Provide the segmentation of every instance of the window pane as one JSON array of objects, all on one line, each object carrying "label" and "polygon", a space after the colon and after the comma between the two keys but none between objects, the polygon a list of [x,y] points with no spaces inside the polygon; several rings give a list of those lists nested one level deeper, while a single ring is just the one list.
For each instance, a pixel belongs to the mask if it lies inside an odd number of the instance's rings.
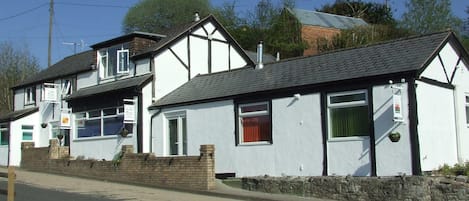
[{"label": "window pane", "polygon": [[469,106],[466,106],[466,123],[469,124]]},{"label": "window pane", "polygon": [[243,142],[250,142],[265,141],[269,141],[271,140],[270,123],[270,119],[269,115],[262,115],[264,116],[248,117],[243,117],[242,120],[243,138]]},{"label": "window pane", "polygon": [[118,61],[119,71],[122,72],[127,72],[128,70],[128,62],[129,64],[128,55],[128,50],[120,50],[122,51],[118,51]]},{"label": "window pane", "polygon": [[268,104],[260,104],[258,105],[242,106],[241,107],[241,112],[244,113],[251,112],[262,111],[266,111],[268,110],[267,107]]},{"label": "window pane", "polygon": [[469,104],[469,96],[467,96],[465,98],[466,100],[466,104]]},{"label": "window pane", "polygon": [[99,119],[95,120],[89,120],[85,121],[83,127],[77,127],[78,137],[88,137],[97,136],[101,136],[101,120]]},{"label": "window pane", "polygon": [[341,95],[335,96],[331,96],[330,98],[330,102],[331,104],[336,103],[350,102],[357,101],[361,101],[366,100],[366,98],[365,93],[356,93],[358,94]]},{"label": "window pane", "polygon": [[186,155],[187,155],[187,138],[186,123],[186,118],[182,118],[182,129],[183,143],[182,141],[183,145],[183,154]]},{"label": "window pane", "polygon": [[103,111],[103,115],[106,116],[111,115],[115,115],[116,113],[116,108],[112,108],[110,109],[104,109]]},{"label": "window pane", "polygon": [[177,119],[172,119],[168,121],[169,135],[169,141],[170,155],[177,155],[178,153],[178,146],[177,141],[178,132],[177,134],[178,127],[178,123]]},{"label": "window pane", "polygon": [[4,129],[0,130],[0,145],[8,145],[9,141],[9,139],[8,130]]},{"label": "window pane", "polygon": [[104,118],[103,121],[103,133],[105,136],[108,135],[118,135],[123,127],[123,121],[124,117],[122,116],[117,116],[119,117]]},{"label": "window pane", "polygon": [[96,117],[100,117],[101,115],[101,110],[94,110],[96,111],[91,111],[88,113],[90,118]]},{"label": "window pane", "polygon": [[33,130],[33,126],[27,125],[22,125],[22,130]]},{"label": "window pane", "polygon": [[331,123],[330,128],[332,133],[332,137],[339,137],[362,136],[367,136],[369,131],[368,124],[368,111],[367,106],[357,106],[359,107],[338,108],[330,109],[330,113]]},{"label": "window pane", "polygon": [[27,132],[23,131],[22,136],[22,140],[32,140],[33,139],[32,136],[33,133],[31,132]]}]

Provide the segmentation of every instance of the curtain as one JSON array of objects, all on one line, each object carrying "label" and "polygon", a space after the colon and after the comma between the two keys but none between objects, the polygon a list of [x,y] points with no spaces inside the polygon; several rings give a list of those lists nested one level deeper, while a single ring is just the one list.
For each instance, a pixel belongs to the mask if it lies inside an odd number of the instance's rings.
[{"label": "curtain", "polygon": [[270,120],[269,115],[263,115],[265,116],[249,117],[243,117],[242,119],[243,133],[243,142],[250,142],[265,141],[269,141],[271,140],[270,129]]},{"label": "curtain", "polygon": [[330,110],[331,116],[331,123],[330,127],[332,130],[332,137],[339,137],[362,136],[367,136],[369,132],[368,119],[368,110],[367,106],[357,106],[359,107],[337,108],[333,108]]}]

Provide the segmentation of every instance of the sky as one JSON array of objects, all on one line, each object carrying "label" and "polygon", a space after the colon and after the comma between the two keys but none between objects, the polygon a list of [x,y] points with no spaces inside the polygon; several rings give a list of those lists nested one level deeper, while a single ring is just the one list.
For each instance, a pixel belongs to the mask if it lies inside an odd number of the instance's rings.
[{"label": "sky", "polygon": [[[139,2],[139,0],[54,0],[54,9],[52,39],[52,53],[51,59],[53,64],[68,56],[90,49],[88,46],[123,35],[122,30],[122,21],[129,8]],[[12,0],[3,2],[0,8],[0,43],[7,42],[13,44],[15,48],[27,48],[33,56],[37,58],[41,67],[43,68],[47,67],[47,61],[49,25],[49,8],[50,0]],[[312,10],[319,9],[325,4],[331,4],[336,0],[296,0],[296,7],[301,9]],[[469,0],[452,0],[452,10],[455,15],[461,18],[469,18],[465,11],[469,6]],[[394,13],[394,17],[399,19],[406,10],[405,5],[405,0],[387,0]],[[259,0],[235,0],[237,12],[241,14],[254,7]],[[217,6],[222,5],[226,1],[231,2],[234,0],[211,0],[212,5]],[[384,3],[386,0],[363,0],[366,2],[375,2]],[[273,0],[275,4],[279,0]]]}]

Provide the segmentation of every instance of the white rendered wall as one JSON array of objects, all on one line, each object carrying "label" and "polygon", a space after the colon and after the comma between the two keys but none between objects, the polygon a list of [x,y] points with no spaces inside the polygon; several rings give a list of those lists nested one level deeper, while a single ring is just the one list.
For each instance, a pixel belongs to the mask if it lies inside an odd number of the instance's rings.
[{"label": "white rendered wall", "polygon": [[328,140],[328,175],[342,175],[365,176],[371,176],[371,163],[369,149],[369,138],[367,137],[365,138],[356,138],[353,140],[347,140],[343,139],[337,140]]},{"label": "white rendered wall", "polygon": [[0,145],[0,166],[8,166],[8,145]]},{"label": "white rendered wall", "polygon": [[162,97],[188,81],[188,74],[187,70],[179,61],[169,50],[162,51],[162,53],[155,57],[155,62],[154,60],[155,68],[155,73],[154,77],[155,87],[155,98],[158,99]]},{"label": "white rendered wall", "polygon": [[165,115],[174,112],[185,112],[187,120],[188,139],[188,155],[198,155],[200,144],[215,144],[216,162],[215,167],[217,173],[228,173],[235,172],[237,176],[251,176],[268,174],[273,176],[290,175],[321,175],[323,166],[323,155],[320,110],[320,98],[318,94],[304,95],[298,100],[294,101],[293,97],[272,100],[273,144],[263,145],[235,145],[235,121],[234,106],[232,101],[224,101],[194,105],[164,110],[154,119],[153,129],[154,141],[154,152],[158,155],[167,155],[166,130]]},{"label": "white rendered wall", "polygon": [[[22,137],[22,125],[29,125],[34,126],[33,129],[33,137],[32,135],[33,140],[32,141],[36,144],[39,137],[39,131],[40,127],[38,122],[39,122],[40,117],[39,116],[39,112],[37,112],[24,117],[10,123],[10,159],[10,165],[15,166],[19,166],[21,161],[21,142],[23,142]],[[39,147],[37,146],[35,145],[35,147]]]},{"label": "white rendered wall", "polygon": [[94,71],[88,71],[77,75],[77,90],[88,87],[92,86],[97,85],[99,77],[98,76],[97,70],[92,70]]},{"label": "white rendered wall", "polygon": [[150,130],[151,115],[149,110],[148,109],[149,106],[153,103],[152,98],[152,89],[151,82],[144,87],[142,89],[142,123],[142,139],[143,137],[142,149],[143,153],[147,153],[150,152],[151,141]]},{"label": "white rendered wall", "polygon": [[[393,90],[390,85],[378,86],[373,87],[373,105],[375,141],[376,161],[376,166],[377,176],[391,176],[404,174],[408,175],[412,175],[412,165],[410,136],[409,131],[407,83],[403,83],[395,86],[402,87],[401,93],[402,97],[402,104],[401,108],[404,118],[404,122],[397,122],[393,121]],[[397,142],[392,142],[388,137],[389,134],[394,132],[399,132],[401,136],[400,140]]]},{"label": "white rendered wall", "polygon": [[14,106],[13,110],[15,111],[19,110],[24,109],[24,90],[25,89],[22,88],[14,90]]},{"label": "white rendered wall", "polygon": [[420,156],[422,171],[431,171],[437,169],[444,164],[453,165],[458,162],[457,159],[456,134],[455,122],[454,103],[453,90],[431,85],[417,81],[417,87],[416,91],[418,107],[417,106],[418,124],[418,130],[420,149]]},{"label": "white rendered wall", "polygon": [[151,59],[143,59],[141,60],[135,61],[136,74],[137,76],[146,74],[147,73],[151,71],[150,60]]}]

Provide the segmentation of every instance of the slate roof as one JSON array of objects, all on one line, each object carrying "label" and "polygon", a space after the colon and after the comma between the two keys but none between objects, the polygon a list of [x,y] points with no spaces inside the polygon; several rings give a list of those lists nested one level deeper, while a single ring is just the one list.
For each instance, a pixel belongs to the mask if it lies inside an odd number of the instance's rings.
[{"label": "slate roof", "polygon": [[93,96],[99,94],[107,93],[122,90],[126,90],[137,89],[152,78],[152,74],[145,74],[147,75],[143,75],[135,77],[109,82],[101,84],[80,89],[73,93],[69,96],[64,99],[68,100],[72,100],[75,99],[88,97]]},{"label": "slate roof", "polygon": [[338,15],[321,12],[313,11],[298,9],[293,9],[285,8],[299,20],[301,24],[317,26],[332,28],[343,29],[349,29],[357,26],[364,25],[368,25],[363,19],[357,18]]},{"label": "slate roof", "polygon": [[67,57],[51,66],[41,71],[37,74],[22,82],[13,87],[13,89],[18,88],[29,85],[40,83],[47,81],[55,80],[55,79],[71,75],[90,70],[92,70],[92,65],[94,62],[93,56],[95,51],[90,50]]},{"label": "slate roof", "polygon": [[218,99],[229,99],[237,96],[262,92],[308,86],[314,86],[346,80],[398,73],[409,72],[415,72],[423,68],[442,44],[456,36],[451,32],[442,32],[422,36],[406,38],[359,48],[342,50],[323,54],[281,61],[264,65],[264,69],[256,69],[250,67],[212,74],[202,75],[197,76],[185,84],[154,103],[151,107],[157,107],[188,104]]},{"label": "slate roof", "polygon": [[28,108],[26,109],[9,112],[4,113],[0,113],[0,123],[8,122],[17,120],[17,119],[21,118],[38,111],[38,107],[34,107],[32,108]]}]

